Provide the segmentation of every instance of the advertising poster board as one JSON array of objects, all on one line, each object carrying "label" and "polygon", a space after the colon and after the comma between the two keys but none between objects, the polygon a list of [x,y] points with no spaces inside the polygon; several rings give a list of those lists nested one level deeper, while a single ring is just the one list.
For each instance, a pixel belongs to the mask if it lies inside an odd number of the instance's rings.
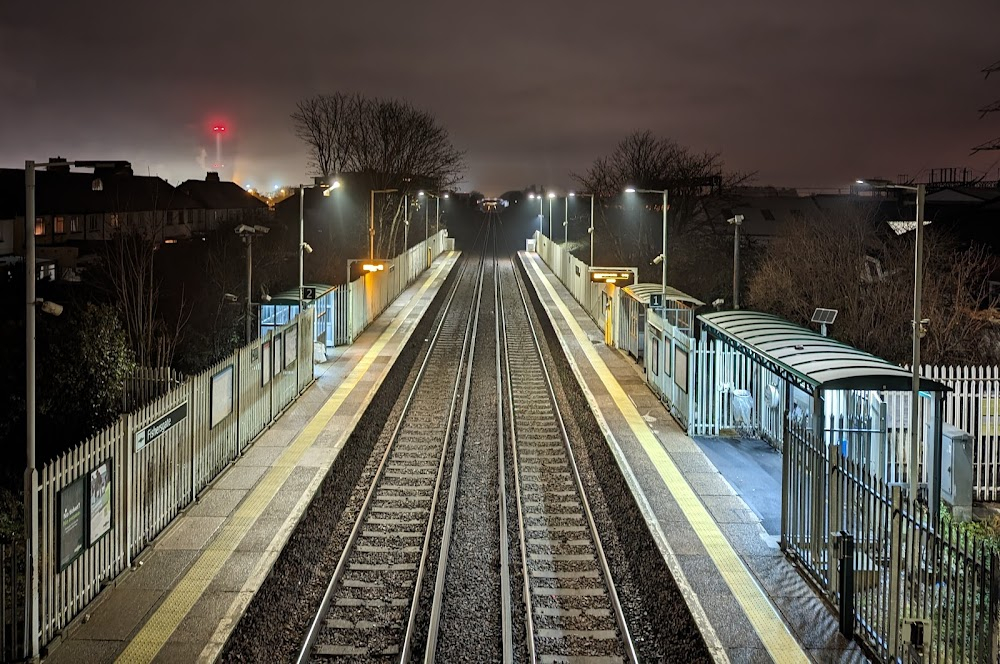
[{"label": "advertising poster board", "polygon": [[283,342],[280,334],[276,334],[273,340],[272,350],[273,358],[273,376],[278,376],[280,373],[283,365],[282,362],[282,354]]},{"label": "advertising poster board", "polygon": [[58,553],[59,571],[63,570],[84,551],[85,539],[85,476],[81,476],[63,488],[58,495]]},{"label": "advertising poster board", "polygon": [[211,417],[210,428],[214,428],[233,412],[234,404],[234,365],[229,365],[211,378]]},{"label": "advertising poster board", "polygon": [[111,460],[109,458],[89,473],[89,545],[93,545],[109,532],[113,526],[112,518],[113,493]]},{"label": "advertising poster board", "polygon": [[267,341],[262,344],[261,349],[262,356],[261,367],[262,375],[261,382],[262,386],[266,385],[270,382],[272,369],[271,362],[271,341]]},{"label": "advertising poster board", "polygon": [[293,364],[297,358],[297,325],[289,328],[285,331],[284,338],[284,366],[287,367]]}]

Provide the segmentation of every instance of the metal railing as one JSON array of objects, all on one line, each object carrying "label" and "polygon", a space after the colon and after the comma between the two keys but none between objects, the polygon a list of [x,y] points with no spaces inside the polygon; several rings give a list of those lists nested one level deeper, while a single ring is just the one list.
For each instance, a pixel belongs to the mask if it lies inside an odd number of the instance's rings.
[{"label": "metal railing", "polygon": [[783,462],[782,549],[797,561],[809,579],[841,613],[841,628],[865,644],[878,660],[886,662],[997,662],[1000,655],[1000,556],[988,541],[928,511],[924,504],[908,499],[903,485],[886,482],[866,462],[851,457],[853,450],[835,442],[825,443],[804,425],[786,421]]},{"label": "metal railing", "polygon": [[[39,472],[39,510],[38,573],[39,643],[48,644],[113,579],[132,564],[134,558],[270,424],[313,382],[314,315],[308,310],[288,324],[249,345],[134,412],[123,415],[117,422],[45,465]],[[0,544],[0,624],[0,657],[14,659],[26,656],[30,591],[26,587],[24,543]]]}]

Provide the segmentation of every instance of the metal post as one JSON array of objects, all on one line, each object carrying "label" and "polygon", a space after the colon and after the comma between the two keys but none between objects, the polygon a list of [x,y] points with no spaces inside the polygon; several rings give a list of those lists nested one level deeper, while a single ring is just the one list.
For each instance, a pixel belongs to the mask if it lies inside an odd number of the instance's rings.
[{"label": "metal post", "polygon": [[435,199],[436,205],[436,235],[440,230],[440,197],[436,195]]},{"label": "metal post", "polygon": [[35,238],[34,234],[35,214],[35,162],[25,161],[26,204],[25,215],[25,259],[24,266],[26,305],[26,463],[24,481],[24,502],[26,529],[29,540],[26,549],[26,572],[29,588],[28,657],[36,657],[39,653],[39,629],[40,621],[39,602],[38,545],[39,530],[37,501],[38,479],[36,465],[36,378],[35,373],[36,351],[35,309],[36,291]]},{"label": "metal post", "polygon": [[431,252],[429,240],[429,199],[425,208],[425,234],[424,238],[426,261],[427,268],[429,267],[431,262]]},{"label": "metal post", "polygon": [[663,199],[663,209],[662,250],[663,254],[662,269],[662,292],[665,300],[667,291],[667,213],[669,205],[668,198],[668,193],[665,189],[662,193]]},{"label": "metal post", "polygon": [[855,623],[854,598],[854,538],[852,534],[845,531],[841,531],[838,538],[839,580],[840,595],[839,600],[839,624],[840,632],[849,640],[853,638]]},{"label": "metal post", "polygon": [[303,304],[302,293],[304,282],[303,278],[304,266],[304,185],[300,185],[299,190],[300,198],[299,213],[299,236],[298,259],[299,264],[298,295],[298,310],[301,314]]},{"label": "metal post", "polygon": [[738,221],[734,223],[734,257],[733,280],[733,285],[732,300],[734,309],[739,309],[739,285],[740,263],[739,256],[740,248],[739,235],[741,223]]},{"label": "metal post", "polygon": [[894,485],[891,490],[890,539],[889,562],[889,601],[887,621],[889,629],[888,648],[890,658],[895,659],[899,651],[900,605],[901,562],[902,552],[902,509],[903,505],[902,486]]},{"label": "metal post", "polygon": [[374,219],[374,201],[375,191],[370,189],[370,212],[369,235],[369,259],[374,260],[374,238],[375,234]]},{"label": "metal post", "polygon": [[[253,235],[246,235],[247,257],[247,283],[246,298],[245,342],[248,346],[251,341],[251,325],[252,273],[252,247]],[[300,272],[300,285],[299,294],[300,312],[301,310],[301,270]],[[300,271],[301,269],[301,249],[300,251]]]},{"label": "metal post", "polygon": [[916,501],[919,482],[919,466],[918,462],[920,438],[919,423],[920,356],[921,301],[922,283],[923,234],[925,186],[921,184],[916,187],[916,223],[913,310],[912,347],[911,428],[909,481],[910,489],[910,500]]},{"label": "metal post", "polygon": [[589,233],[590,237],[590,266],[594,266],[594,194],[590,194],[591,201]]},{"label": "metal post", "polygon": [[544,226],[543,228],[544,221],[543,202],[541,196],[539,196],[539,233],[540,235],[544,234]]},{"label": "metal post", "polygon": [[553,220],[552,207],[553,197],[549,196],[548,198],[549,204],[549,228],[550,234],[549,232],[550,237],[554,237],[552,226]]},{"label": "metal post", "polygon": [[568,206],[570,197],[568,195],[565,199],[564,216],[564,246],[568,244]]}]

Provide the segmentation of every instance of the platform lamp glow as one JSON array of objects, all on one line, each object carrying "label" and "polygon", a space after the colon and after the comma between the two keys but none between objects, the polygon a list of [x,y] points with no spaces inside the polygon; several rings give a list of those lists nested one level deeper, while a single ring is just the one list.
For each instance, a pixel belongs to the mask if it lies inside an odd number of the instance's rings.
[{"label": "platform lamp glow", "polygon": [[924,220],[925,195],[926,191],[924,184],[910,185],[895,184],[885,180],[871,179],[858,179],[855,183],[879,189],[897,189],[916,193],[916,208],[915,221],[890,221],[889,225],[898,236],[915,229],[913,312],[912,327],[911,388],[910,459],[908,476],[910,496],[910,500],[916,500],[919,486],[919,467],[917,461],[919,453],[919,425],[920,357],[921,353],[920,340],[926,330],[925,326],[928,321],[921,318],[921,312],[923,245],[923,228],[928,222]]},{"label": "platform lamp glow", "polygon": [[[304,241],[304,192],[307,185],[299,184],[299,237],[298,258],[299,262],[298,297],[298,309],[301,314],[303,306],[304,266],[304,253],[312,253],[312,248]],[[341,187],[341,183],[338,179],[334,179],[330,183],[323,191],[323,197],[329,197],[332,191]]]},{"label": "platform lamp glow", "polygon": [[653,264],[661,264],[662,272],[662,292],[665,298],[667,290],[667,257],[666,253],[667,245],[667,212],[669,208],[668,190],[662,190],[638,189],[634,187],[629,187],[625,189],[626,193],[653,193],[662,195],[662,253],[654,259]]}]

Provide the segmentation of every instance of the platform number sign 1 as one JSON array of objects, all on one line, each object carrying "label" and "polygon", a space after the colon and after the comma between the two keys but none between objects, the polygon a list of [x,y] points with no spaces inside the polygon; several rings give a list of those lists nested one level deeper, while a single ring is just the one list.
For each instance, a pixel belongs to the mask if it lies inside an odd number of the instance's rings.
[{"label": "platform number sign 1", "polygon": [[653,293],[650,296],[649,306],[653,308],[659,308],[663,306],[663,293]]},{"label": "platform number sign 1", "polygon": [[304,286],[302,289],[302,300],[316,300],[316,287]]}]

